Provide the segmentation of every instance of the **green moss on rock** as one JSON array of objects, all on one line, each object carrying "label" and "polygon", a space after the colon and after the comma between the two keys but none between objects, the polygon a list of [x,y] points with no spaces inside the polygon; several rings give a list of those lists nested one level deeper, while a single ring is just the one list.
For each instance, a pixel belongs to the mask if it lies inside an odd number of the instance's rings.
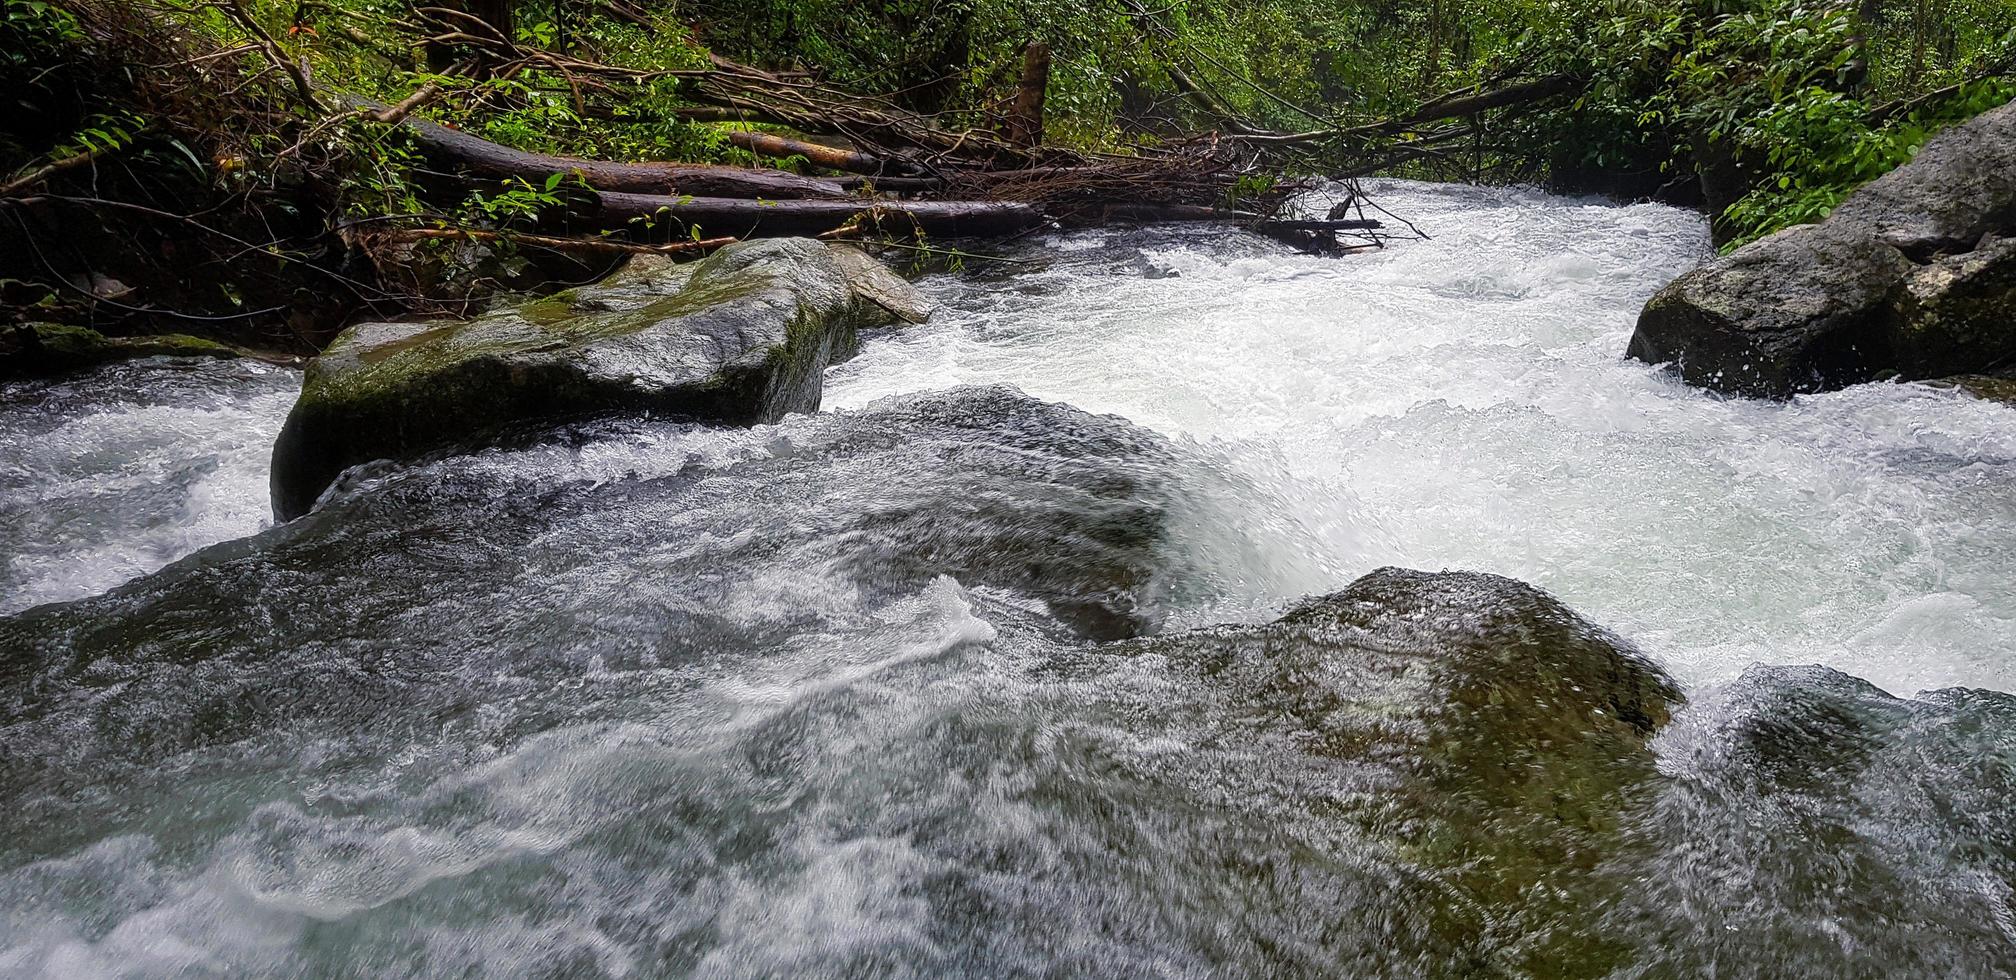
[{"label": "green moss on rock", "polygon": [[184,334],[173,334],[125,338],[108,337],[90,328],[50,323],[31,323],[0,328],[0,379],[52,375],[118,361],[149,356],[232,358],[243,356],[242,351],[225,344]]}]

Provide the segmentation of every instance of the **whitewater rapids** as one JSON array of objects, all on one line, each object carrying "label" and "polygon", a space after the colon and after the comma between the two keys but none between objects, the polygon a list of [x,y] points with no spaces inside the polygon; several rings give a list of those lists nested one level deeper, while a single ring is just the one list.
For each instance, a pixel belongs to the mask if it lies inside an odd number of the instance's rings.
[{"label": "whitewater rapids", "polygon": [[[1059,234],[998,265],[924,284],[945,309],[932,323],[881,336],[829,376],[824,413],[742,431],[633,419],[571,426],[560,439],[436,460],[360,480],[301,522],[269,528],[265,460],[295,388],[291,374],[254,365],[141,363],[0,392],[0,756],[0,976],[306,975],[701,976],[1321,973],[1350,950],[1381,971],[1378,894],[1319,819],[1252,806],[1234,776],[1273,764],[1262,747],[1206,746],[1167,709],[1216,695],[1103,656],[1008,554],[1084,553],[1073,587],[1125,595],[1092,612],[1161,631],[1265,619],[1382,565],[1494,572],[1536,584],[1628,639],[1678,679],[1693,701],[1656,745],[1670,789],[1633,822],[1632,880],[1649,882],[1614,927],[1644,975],[1892,969],[1956,976],[2011,964],[2016,691],[2016,419],[2010,408],[1930,386],[1874,384],[1780,404],[1715,398],[1620,356],[1644,298],[1709,251],[1698,215],[1507,190],[1383,183],[1371,192],[1434,237],[1342,259],[1303,257],[1225,229]],[[1805,717],[1855,719],[1857,754],[1762,760],[1723,753],[1735,733]],[[1750,672],[1751,665],[1823,665],[1897,694],[1966,687],[1907,702],[1827,673]],[[1311,796],[1373,792],[1358,773],[1311,775]],[[1787,791],[1784,770],[1828,776]]]}]

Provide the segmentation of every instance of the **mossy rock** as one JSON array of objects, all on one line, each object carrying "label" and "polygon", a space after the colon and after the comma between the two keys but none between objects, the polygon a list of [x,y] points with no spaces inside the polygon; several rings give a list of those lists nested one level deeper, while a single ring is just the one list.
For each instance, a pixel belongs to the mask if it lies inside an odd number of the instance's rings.
[{"label": "mossy rock", "polygon": [[119,338],[110,337],[89,328],[47,323],[31,323],[0,328],[0,379],[45,376],[78,370],[123,360],[153,356],[232,358],[243,356],[240,350],[221,343],[183,334]]},{"label": "mossy rock", "polygon": [[272,482],[274,510],[282,521],[304,514],[344,468],[377,459],[408,459],[444,448],[472,446],[503,425],[617,412],[654,413],[724,424],[756,424],[819,408],[824,370],[857,351],[859,330],[929,315],[929,306],[910,285],[863,254],[810,239],[774,239],[735,244],[689,266],[645,258],[601,282],[461,322],[360,324],[345,331],[308,367],[304,388],[275,448]]},{"label": "mossy rock", "polygon": [[1603,976],[1626,955],[1583,910],[1599,908],[1608,882],[1598,864],[1620,847],[1629,815],[1661,785],[1648,743],[1682,698],[1672,681],[1628,645],[1537,589],[1501,576],[1383,568],[1359,579],[1342,592],[1308,602],[1268,625],[1218,627],[1130,643],[1132,651],[1218,683],[1226,693],[1212,723],[1228,741],[1286,740],[1305,755],[1333,760],[1361,791],[1336,796],[1333,814],[1364,835],[1367,850],[1397,868],[1396,888],[1422,891],[1416,906],[1434,908],[1428,944],[1485,975]]}]

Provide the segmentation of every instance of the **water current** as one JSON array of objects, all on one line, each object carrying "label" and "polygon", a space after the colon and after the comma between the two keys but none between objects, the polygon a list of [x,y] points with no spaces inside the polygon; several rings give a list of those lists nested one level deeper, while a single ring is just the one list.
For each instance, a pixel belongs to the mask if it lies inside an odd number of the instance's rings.
[{"label": "water current", "polygon": [[1494,572],[1536,584],[1632,643],[1679,681],[1690,702],[1654,744],[1663,784],[1632,812],[1604,874],[1632,885],[1590,896],[1605,971],[1634,976],[1999,976],[2016,968],[2016,698],[2016,594],[2016,414],[1951,389],[1880,383],[1780,404],[1715,398],[1620,355],[1645,297],[1708,253],[1697,215],[1504,190],[1388,183],[1374,193],[1433,237],[1339,259],[1306,257],[1225,229],[1063,233],[926,288],[945,308],[931,323],[877,336],[828,378],[824,412],[744,431],[623,418],[358,478],[304,520],[270,528],[265,459],[297,384],[289,372],[247,364],[141,362],[0,393],[0,808],[0,976],[1502,975],[1512,961],[1412,932],[1420,871],[1325,821],[1321,801],[1377,792],[1374,774],[1295,760],[1287,736],[1226,743],[1203,717],[1238,700],[1151,657],[1106,653],[1106,637],[1263,621],[1383,565]]}]

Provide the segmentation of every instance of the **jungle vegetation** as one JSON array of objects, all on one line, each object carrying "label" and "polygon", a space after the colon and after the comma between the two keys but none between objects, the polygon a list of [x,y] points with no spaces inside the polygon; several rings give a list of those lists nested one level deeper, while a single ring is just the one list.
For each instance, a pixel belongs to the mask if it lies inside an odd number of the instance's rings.
[{"label": "jungle vegetation", "polygon": [[[585,180],[565,174],[454,174],[412,124],[430,121],[514,150],[599,160],[728,164],[838,177],[824,149],[867,152],[881,178],[856,176],[847,191],[867,198],[907,182],[929,195],[1038,200],[1027,181],[958,182],[944,168],[1090,173],[1072,195],[1265,210],[1302,179],[1374,175],[1541,185],[1703,207],[1727,246],[1822,216],[1849,191],[1908,159],[1934,131],[2016,96],[2016,3],[1994,0],[837,0],[4,0],[0,63],[10,107],[0,126],[0,296],[17,319],[78,314],[179,329],[216,323],[259,332],[269,345],[314,348],[340,312],[468,301],[470,240],[443,231],[534,234],[568,213],[578,234]],[[1124,190],[1174,172],[1116,164],[1207,153],[1215,160],[1210,194]],[[216,273],[167,307],[120,297],[199,268]],[[506,280],[537,256],[490,256],[483,275]],[[724,230],[694,226],[676,232],[694,240]],[[122,265],[107,256],[122,247],[142,256]],[[374,232],[408,231],[394,249]],[[1024,119],[1034,77],[1037,117]]]}]

